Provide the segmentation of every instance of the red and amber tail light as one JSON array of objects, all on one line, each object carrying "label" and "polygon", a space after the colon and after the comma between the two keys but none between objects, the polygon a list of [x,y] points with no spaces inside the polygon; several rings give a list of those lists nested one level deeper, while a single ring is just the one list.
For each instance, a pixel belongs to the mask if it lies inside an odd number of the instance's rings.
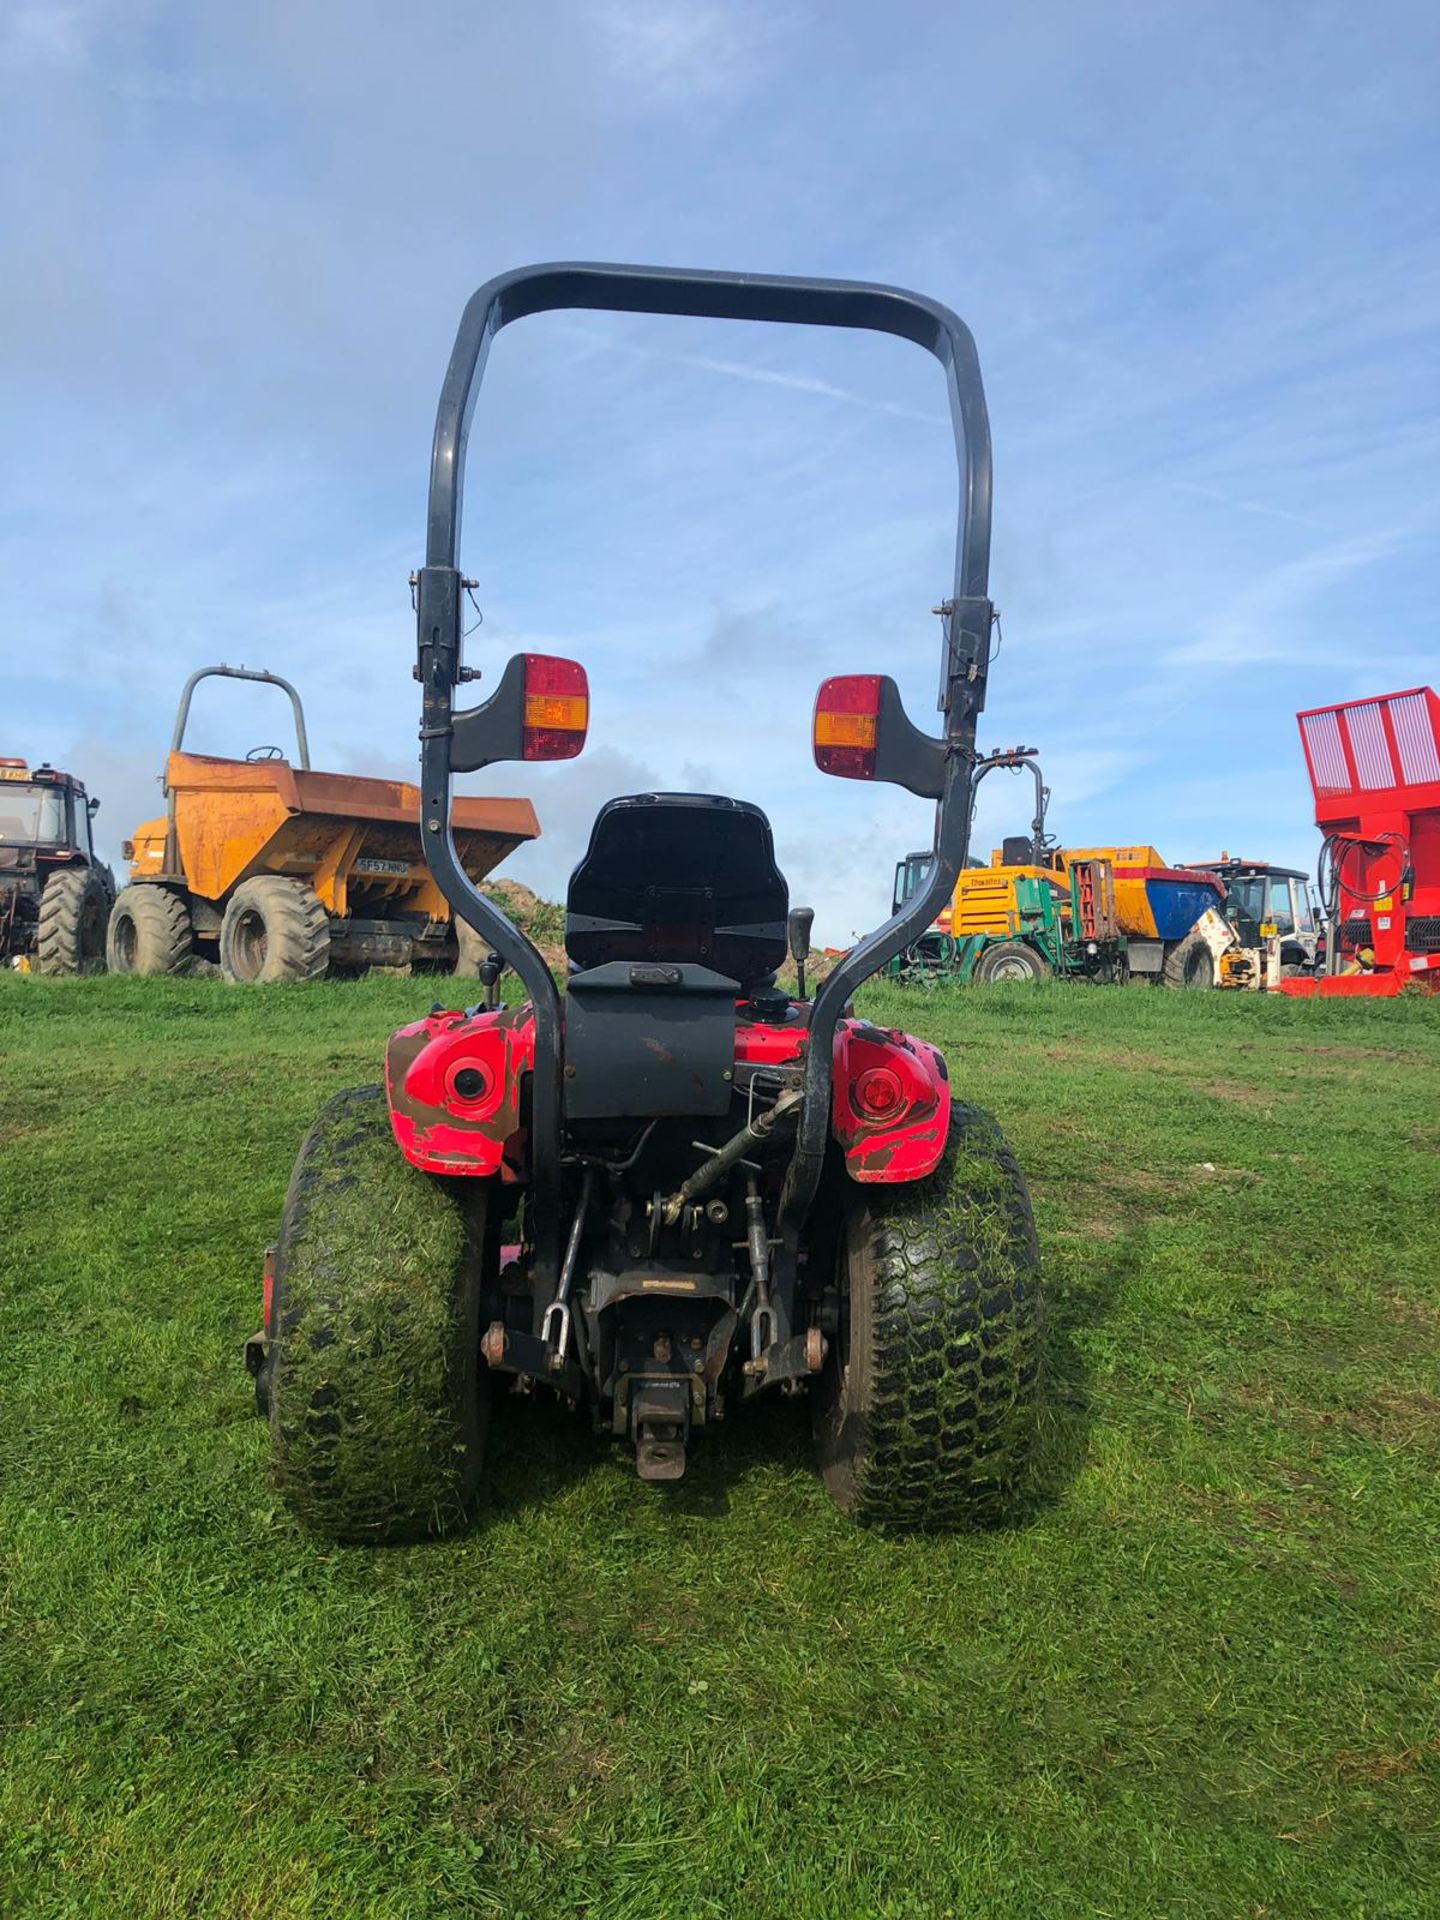
[{"label": "red and amber tail light", "polygon": [[553,656],[525,654],[523,759],[527,761],[554,761],[577,757],[584,745],[588,728],[588,678],[583,666],[572,660]]},{"label": "red and amber tail light", "polygon": [[817,697],[813,723],[814,756],[817,767],[825,773],[853,779],[869,780],[875,778],[882,680],[881,675],[849,675],[827,678],[822,684]]}]

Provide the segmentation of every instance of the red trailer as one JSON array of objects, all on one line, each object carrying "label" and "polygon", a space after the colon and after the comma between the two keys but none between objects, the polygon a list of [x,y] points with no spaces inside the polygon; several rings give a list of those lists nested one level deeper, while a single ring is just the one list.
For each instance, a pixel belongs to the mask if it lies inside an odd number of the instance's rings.
[{"label": "red trailer", "polygon": [[1317,826],[1325,837],[1321,857],[1321,893],[1331,901],[1330,969],[1325,975],[1282,981],[1278,990],[1290,994],[1393,995],[1412,985],[1440,990],[1440,696],[1431,688],[1418,688],[1302,712],[1297,716],[1315,800]]}]

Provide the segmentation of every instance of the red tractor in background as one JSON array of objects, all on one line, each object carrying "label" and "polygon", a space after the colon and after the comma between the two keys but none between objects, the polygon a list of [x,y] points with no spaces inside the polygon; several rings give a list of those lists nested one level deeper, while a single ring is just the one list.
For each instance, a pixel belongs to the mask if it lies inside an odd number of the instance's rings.
[{"label": "red tractor in background", "polygon": [[[631,1447],[642,1479],[678,1479],[695,1437],[762,1392],[809,1392],[820,1470],[839,1505],[859,1520],[914,1528],[991,1517],[1015,1489],[1033,1422],[1043,1320],[1034,1225],[1025,1182],[993,1119],[954,1097],[944,1057],[925,1041],[854,1017],[850,995],[933,922],[965,864],[975,741],[989,658],[990,435],[972,336],[946,307],[895,289],[856,283],[563,264],[515,271],[483,286],[465,310],[440,399],[431,467],[427,561],[415,580],[422,707],[422,843],[439,887],[490,949],[488,1007],[438,1007],[391,1038],[384,1081],[331,1099],[301,1148],[267,1274],[263,1330],[247,1347],[279,1486],[304,1524],[333,1538],[380,1540],[437,1531],[462,1519],[477,1490],[493,1389],[551,1389]],[[893,333],[925,347],[945,366],[963,475],[955,586],[945,608],[938,739],[911,725],[891,678],[865,673],[826,680],[814,709],[814,757],[828,774],[896,783],[936,803],[932,866],[916,892],[806,996],[809,912],[792,913],[764,814],[741,799],[695,794],[635,794],[604,805],[567,893],[565,982],[460,865],[451,828],[453,775],[504,761],[572,758],[583,747],[589,682],[577,663],[529,654],[511,659],[485,703],[462,713],[460,510],[466,428],[490,340],[519,316],[569,307],[822,325]],[[524,1004],[495,1005],[500,967],[519,975]],[[789,945],[800,972],[795,996],[776,985]]]},{"label": "red tractor in background", "polygon": [[1323,841],[1317,878],[1328,927],[1326,971],[1312,976],[1282,980],[1278,991],[1293,995],[1394,995],[1411,986],[1440,990],[1440,697],[1427,687],[1304,711],[1297,716]]},{"label": "red tractor in background", "polygon": [[114,876],[95,854],[90,823],[99,806],[77,777],[44,764],[32,770],[22,757],[0,757],[0,964],[49,975],[90,974],[104,970],[107,925],[115,897]]}]

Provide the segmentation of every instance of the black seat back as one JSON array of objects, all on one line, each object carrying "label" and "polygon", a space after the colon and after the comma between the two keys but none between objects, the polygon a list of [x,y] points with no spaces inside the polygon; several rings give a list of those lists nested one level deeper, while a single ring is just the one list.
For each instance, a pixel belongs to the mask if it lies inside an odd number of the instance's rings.
[{"label": "black seat back", "polygon": [[648,794],[612,799],[597,814],[587,852],[572,876],[567,898],[566,951],[582,971],[617,962],[699,963],[750,988],[765,983],[787,958],[788,889],[775,863],[770,824],[758,806],[715,795]]}]

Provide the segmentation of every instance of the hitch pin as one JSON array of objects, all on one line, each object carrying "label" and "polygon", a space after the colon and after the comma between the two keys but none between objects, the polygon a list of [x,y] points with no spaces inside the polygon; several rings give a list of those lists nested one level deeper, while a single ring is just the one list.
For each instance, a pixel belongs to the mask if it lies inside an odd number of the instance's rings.
[{"label": "hitch pin", "polygon": [[775,1318],[769,1295],[769,1238],[764,1218],[763,1203],[754,1174],[746,1173],[747,1244],[756,1300],[750,1323],[752,1365],[758,1362],[763,1352],[775,1340]]},{"label": "hitch pin", "polygon": [[581,1189],[565,1250],[555,1296],[543,1314],[541,1328],[541,1341],[550,1349],[549,1364],[553,1371],[559,1371],[564,1365],[569,1343],[571,1315],[569,1300],[595,1173],[594,1167],[587,1164],[582,1175]]}]

